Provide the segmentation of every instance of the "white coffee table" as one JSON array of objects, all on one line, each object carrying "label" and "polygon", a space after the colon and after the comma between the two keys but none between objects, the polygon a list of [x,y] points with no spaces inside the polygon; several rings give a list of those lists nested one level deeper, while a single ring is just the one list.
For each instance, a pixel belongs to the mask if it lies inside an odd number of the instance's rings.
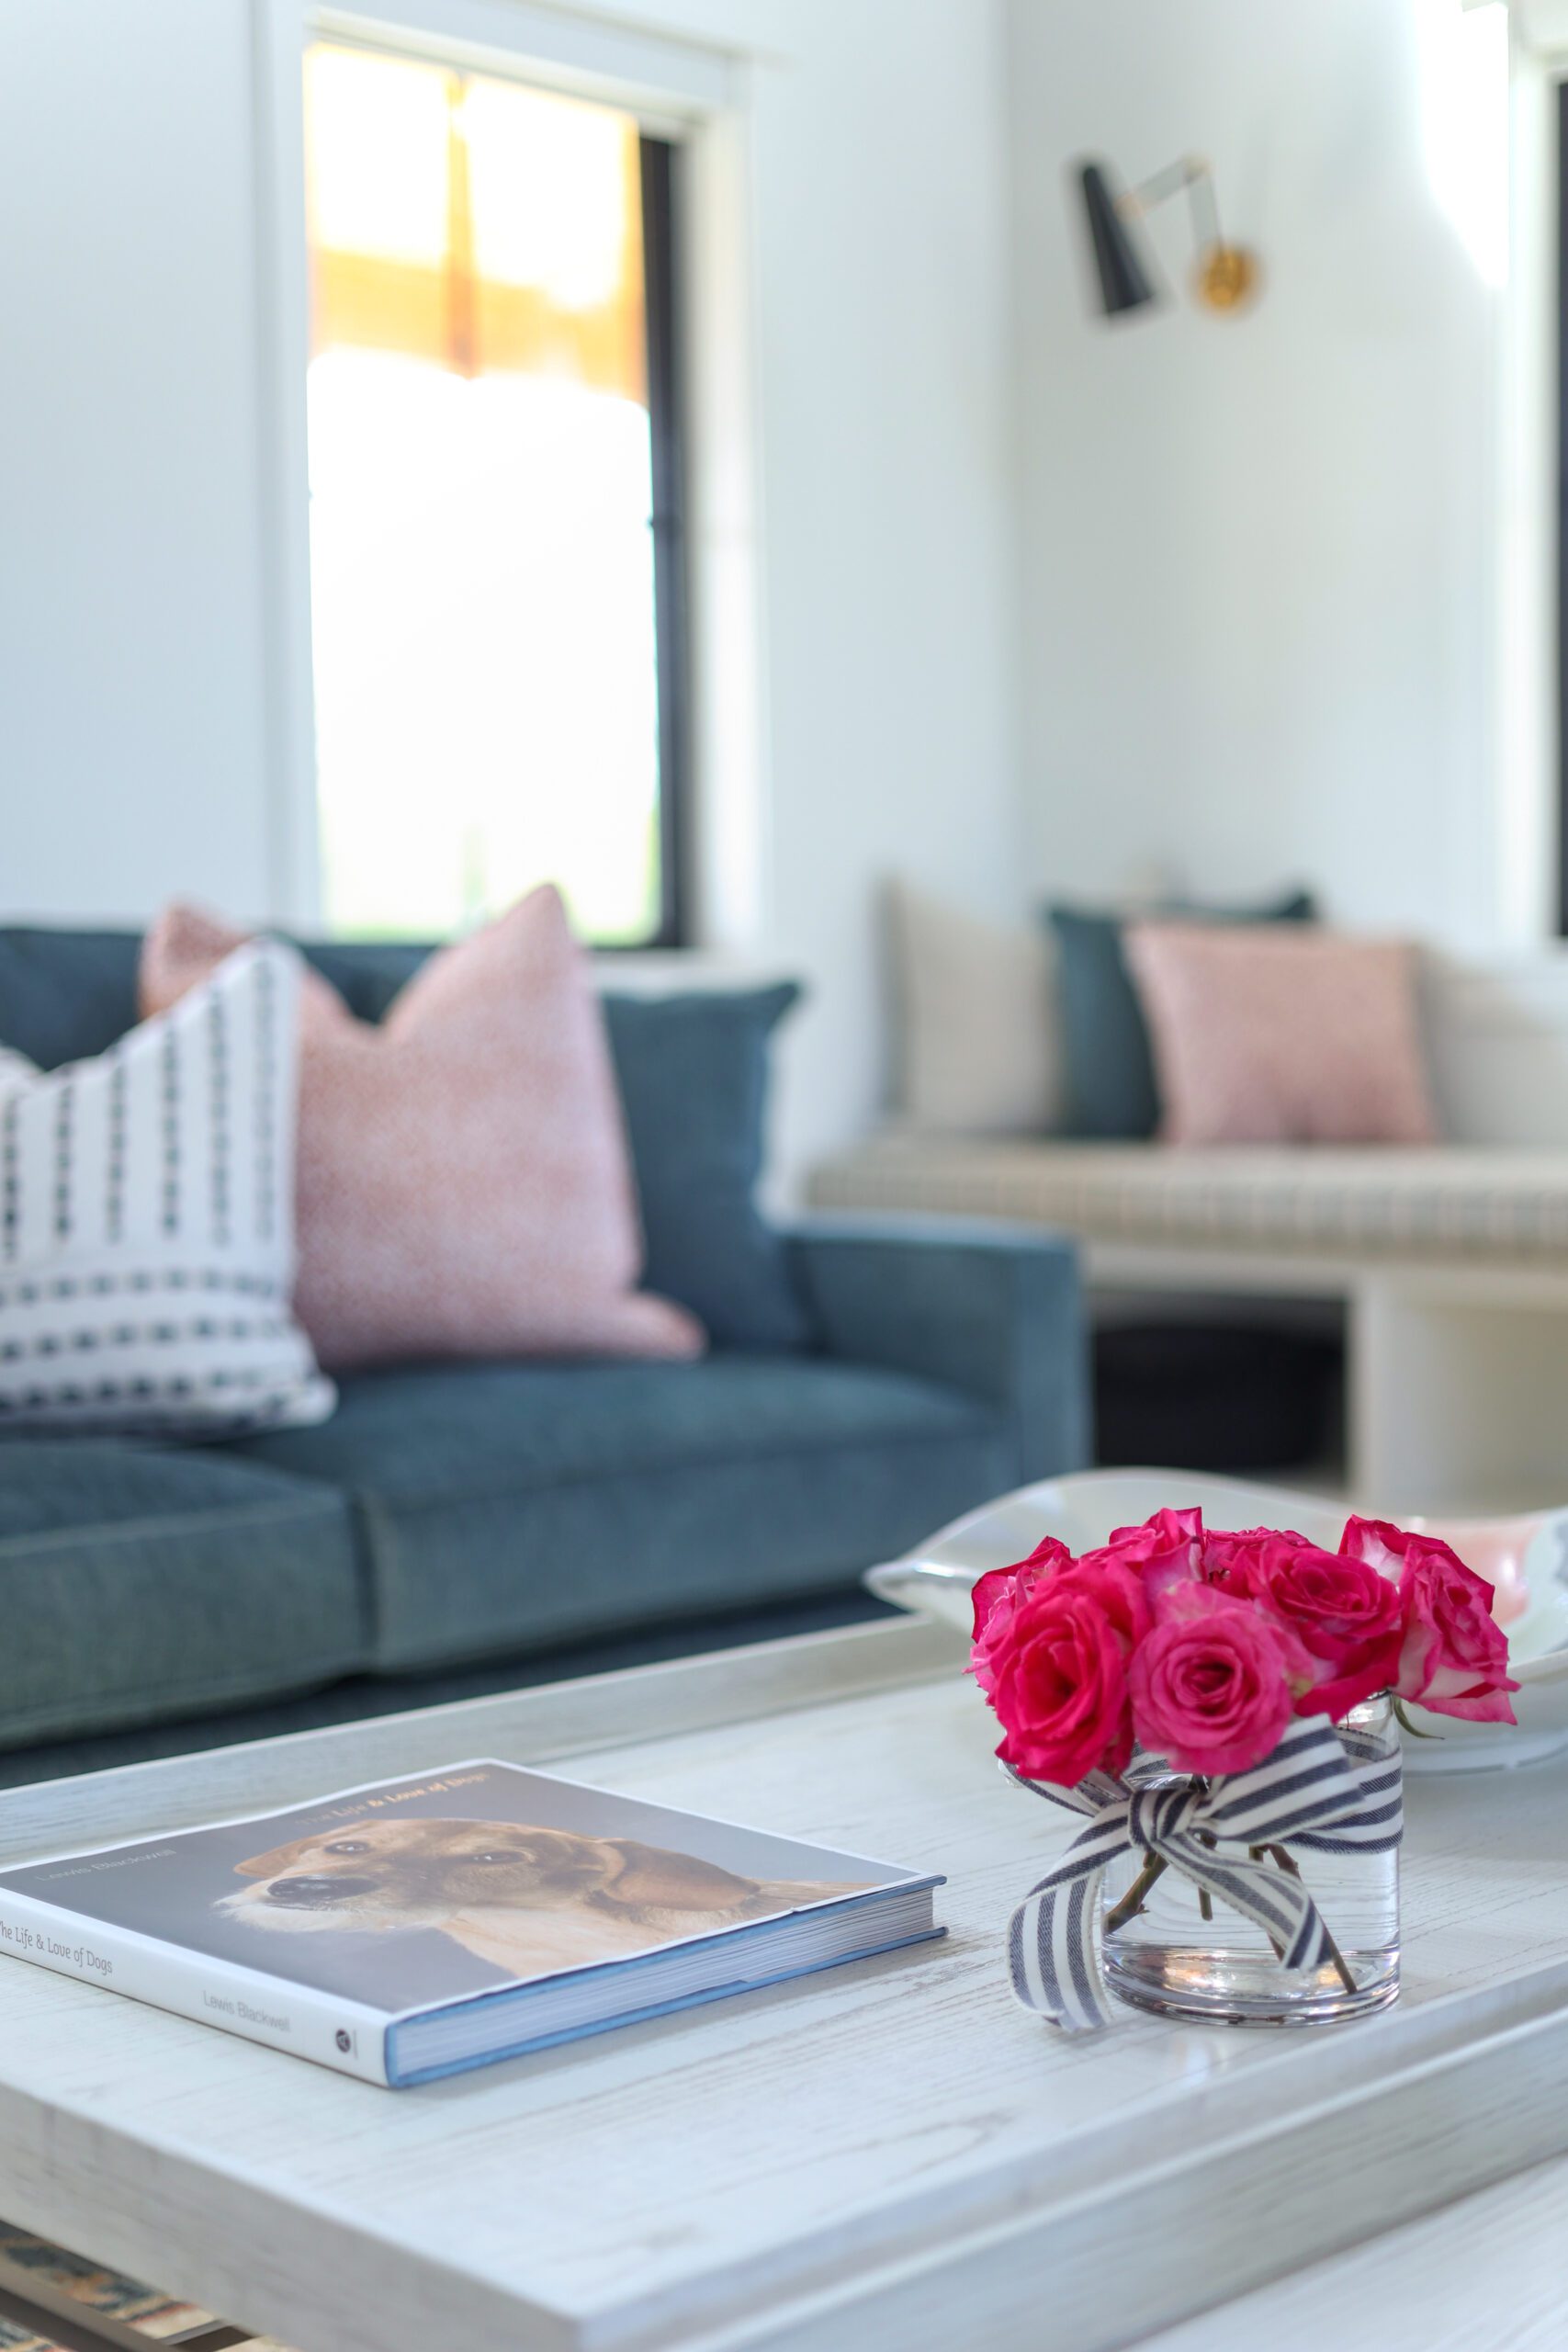
[{"label": "white coffee table", "polygon": [[0,1961],[0,2213],[308,2352],[861,2352],[870,2344],[942,2352],[1036,2342],[1047,2311],[1053,2352],[1123,2345],[1568,2148],[1568,1811],[1557,1766],[1415,1786],[1407,1852],[1405,1998],[1380,2018],[1301,2036],[1217,2032],[1132,2018],[1099,2041],[1067,2042],[1013,2006],[999,1957],[1005,1917],[1072,1825],[1007,1785],[989,1758],[990,1730],[950,1628],[900,1621],[18,1791],[0,1797],[0,1854],[8,1859],[175,1826],[474,1755],[567,1759],[574,1775],[948,1872],[947,1941],[403,2094],[386,2092],[10,1960]]}]

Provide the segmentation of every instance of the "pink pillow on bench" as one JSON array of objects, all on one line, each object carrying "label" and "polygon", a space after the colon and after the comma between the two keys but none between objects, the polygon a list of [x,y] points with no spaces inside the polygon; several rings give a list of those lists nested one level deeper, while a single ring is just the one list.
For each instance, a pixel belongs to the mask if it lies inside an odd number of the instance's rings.
[{"label": "pink pillow on bench", "polygon": [[[379,1026],[360,1022],[319,974],[303,976],[297,1170],[298,1275],[294,1306],[322,1364],[342,1370],[379,1362],[555,1353],[688,1357],[702,1352],[703,1329],[682,1308],[634,1289],[642,1258],[635,1191],[602,1016],[557,891],[540,888],[480,932],[433,955],[400,991]],[[244,935],[178,903],[161,915],[142,946],[141,990],[144,1013],[162,1011],[213,969]]]},{"label": "pink pillow on bench", "polygon": [[1415,952],[1409,944],[1362,939],[1302,926],[1201,924],[1150,922],[1130,925],[1123,944],[1150,1028],[1163,1102],[1162,1140],[1188,1146],[1231,1143],[1423,1144],[1437,1133],[1421,1047],[1416,998]]}]

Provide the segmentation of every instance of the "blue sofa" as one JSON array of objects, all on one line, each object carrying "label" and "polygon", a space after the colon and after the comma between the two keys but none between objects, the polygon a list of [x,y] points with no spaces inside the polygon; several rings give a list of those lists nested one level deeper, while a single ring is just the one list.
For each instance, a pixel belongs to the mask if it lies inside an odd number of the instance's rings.
[{"label": "blue sofa", "polygon": [[[809,1225],[788,1236],[783,1255],[801,1325],[788,1347],[720,1346],[698,1363],[541,1361],[410,1365],[347,1378],[331,1420],[221,1445],[179,1448],[136,1441],[8,1439],[0,1444],[0,1618],[6,1649],[0,1780],[320,1719],[321,1712],[366,1712],[561,1668],[622,1660],[649,1640],[742,1639],[854,1594],[861,1571],[993,1493],[1084,1464],[1089,1441],[1083,1332],[1071,1249],[1039,1231],[848,1222]],[[134,1020],[135,934],[0,932],[0,1039],[50,1067],[103,1049]],[[306,948],[366,1017],[378,1017],[423,950]],[[628,1109],[649,1090],[646,1012],[617,1022],[610,1031]],[[644,1173],[638,1115],[631,1116],[633,1155]]]}]

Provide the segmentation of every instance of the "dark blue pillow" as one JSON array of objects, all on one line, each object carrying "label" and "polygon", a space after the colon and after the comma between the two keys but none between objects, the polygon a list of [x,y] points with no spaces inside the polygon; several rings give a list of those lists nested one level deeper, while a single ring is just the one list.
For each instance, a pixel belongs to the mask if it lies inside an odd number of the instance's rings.
[{"label": "dark blue pillow", "polygon": [[137,977],[141,934],[136,932],[96,931],[19,925],[0,928],[0,1042],[46,1069],[105,1053],[137,1020]]},{"label": "dark blue pillow", "polygon": [[399,991],[435,950],[435,943],[313,941],[299,943],[307,961],[332,985],[359,1019],[378,1024],[385,1016]]},{"label": "dark blue pillow", "polygon": [[[41,926],[0,926],[0,1041],[46,1069],[101,1055],[139,1020],[137,984],[142,933],[133,931],[95,931]],[[300,942],[303,953],[362,1020],[379,1022],[394,996],[433,949],[424,944]]]},{"label": "dark blue pillow", "polygon": [[[1138,994],[1122,952],[1123,916],[1056,905],[1047,910],[1057,945],[1056,990],[1065,1071],[1065,1133],[1087,1139],[1145,1139],[1155,1134],[1161,1112],[1151,1042]],[[1310,892],[1297,891],[1267,906],[1221,910],[1169,901],[1156,911],[1193,920],[1244,922],[1314,921],[1318,910]]]},{"label": "dark blue pillow", "polygon": [[762,1219],[753,1198],[762,1164],[771,1033],[801,994],[795,983],[741,992],[694,992],[662,997],[605,996],[604,1008],[640,1196],[647,1250],[644,1283],[697,1314],[716,1345],[767,1351],[801,1350],[812,1338],[808,1317],[794,1284],[784,1240]]}]

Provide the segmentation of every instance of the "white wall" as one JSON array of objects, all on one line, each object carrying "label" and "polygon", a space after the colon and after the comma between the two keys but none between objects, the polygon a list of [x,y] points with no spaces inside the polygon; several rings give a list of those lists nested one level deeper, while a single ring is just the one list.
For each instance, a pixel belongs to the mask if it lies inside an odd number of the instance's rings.
[{"label": "white wall", "polygon": [[[1502,11],[1466,18],[1455,0],[1013,0],[1011,75],[1022,436],[1024,770],[1037,882],[1045,890],[1112,891],[1153,864],[1220,898],[1308,877],[1337,917],[1487,946],[1498,933],[1494,643],[1499,296],[1482,265],[1495,261],[1506,178]],[[1266,288],[1250,316],[1214,320],[1187,299],[1110,322],[1089,313],[1062,171],[1077,153],[1106,155],[1131,182],[1194,150],[1213,159],[1226,229],[1261,252]],[[1155,217],[1154,242],[1179,277],[1191,248],[1186,218],[1175,204]]]},{"label": "white wall", "polygon": [[[810,980],[815,1003],[787,1049],[784,1148],[794,1162],[866,1123],[881,1091],[881,1045],[872,905],[876,877],[894,865],[985,907],[1021,904],[1012,715],[1009,352],[1002,0],[586,0],[585,13],[746,51],[761,503],[765,743],[753,936],[727,944]],[[141,919],[176,889],[248,915],[288,914],[277,899],[268,729],[287,731],[268,702],[260,466],[264,365],[257,287],[249,0],[23,0],[0,35],[0,314],[9,322],[0,446],[0,783],[6,821],[0,914]]]},{"label": "white wall", "polygon": [[6,322],[0,380],[0,910],[15,914],[142,915],[173,889],[195,889],[249,911],[260,911],[268,831],[256,463],[258,438],[248,17],[241,0],[159,0],[130,9],[119,0],[23,0],[0,20],[0,311]]}]

